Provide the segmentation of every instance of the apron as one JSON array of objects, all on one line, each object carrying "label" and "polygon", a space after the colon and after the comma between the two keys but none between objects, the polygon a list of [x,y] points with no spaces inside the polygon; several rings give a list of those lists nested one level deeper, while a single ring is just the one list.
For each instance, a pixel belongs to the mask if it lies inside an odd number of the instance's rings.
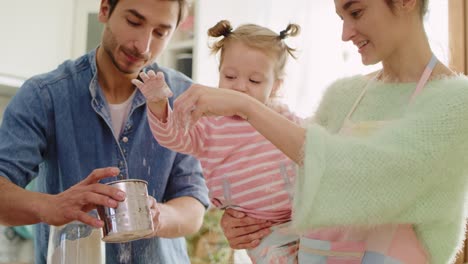
[{"label": "apron", "polygon": [[[390,224],[381,226],[369,227],[338,227],[318,229],[301,236],[298,257],[299,263],[318,264],[425,264],[430,262],[425,251],[417,237],[411,224]],[[353,123],[349,119],[363,98],[372,79],[364,88],[347,115],[339,132],[341,135],[349,135],[359,137],[365,137],[378,130],[392,122],[389,120],[367,121]],[[426,67],[419,81],[415,90],[410,98],[410,104],[414,99],[422,90],[426,84],[437,62],[437,58],[433,55],[430,62]]]},{"label": "apron", "polygon": [[298,264],[298,255],[300,236],[296,233],[292,231],[291,222],[287,222],[282,224],[276,225],[271,227],[271,233],[262,239],[260,244],[253,249],[246,250],[253,264]]}]

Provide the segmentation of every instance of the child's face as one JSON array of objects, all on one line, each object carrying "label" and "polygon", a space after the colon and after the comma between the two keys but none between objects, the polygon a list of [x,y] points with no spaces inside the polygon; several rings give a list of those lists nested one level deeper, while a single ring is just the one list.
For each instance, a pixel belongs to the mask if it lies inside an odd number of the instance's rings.
[{"label": "child's face", "polygon": [[219,87],[222,88],[235,90],[249,95],[264,103],[266,103],[268,99],[278,89],[280,81],[275,76],[274,69],[275,61],[263,52],[259,50],[247,46],[239,41],[231,41],[224,46],[224,56],[220,68],[220,72]]}]

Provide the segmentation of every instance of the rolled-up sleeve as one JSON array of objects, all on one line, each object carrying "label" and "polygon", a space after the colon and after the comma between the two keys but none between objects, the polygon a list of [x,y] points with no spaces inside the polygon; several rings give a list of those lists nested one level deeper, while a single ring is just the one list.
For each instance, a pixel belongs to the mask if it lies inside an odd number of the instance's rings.
[{"label": "rolled-up sleeve", "polygon": [[47,92],[39,88],[36,80],[30,80],[23,85],[12,99],[5,111],[0,129],[0,176],[4,176],[17,185],[24,187],[36,176],[39,170],[39,165],[43,159],[43,155],[46,150],[47,143],[48,119],[46,107]]},{"label": "rolled-up sleeve", "polygon": [[184,196],[189,196],[199,200],[207,209],[209,205],[208,192],[199,161],[190,155],[181,154],[177,154],[174,163],[167,187],[164,197],[164,201],[165,201]]}]

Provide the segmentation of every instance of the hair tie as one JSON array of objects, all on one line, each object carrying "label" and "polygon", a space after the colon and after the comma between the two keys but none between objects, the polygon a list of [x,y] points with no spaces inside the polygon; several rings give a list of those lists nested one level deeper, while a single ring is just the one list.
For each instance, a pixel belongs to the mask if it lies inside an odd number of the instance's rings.
[{"label": "hair tie", "polygon": [[286,38],[287,37],[287,33],[288,29],[286,29],[281,31],[280,30],[279,37],[281,40],[282,40]]},{"label": "hair tie", "polygon": [[224,38],[228,37],[232,32],[233,28],[230,26],[226,28],[225,29],[222,34],[223,37],[224,35]]}]

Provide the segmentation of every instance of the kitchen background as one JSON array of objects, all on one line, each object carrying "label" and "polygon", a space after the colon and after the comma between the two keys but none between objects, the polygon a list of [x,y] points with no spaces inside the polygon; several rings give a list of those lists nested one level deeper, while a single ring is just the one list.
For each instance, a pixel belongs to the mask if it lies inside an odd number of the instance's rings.
[{"label": "kitchen background", "polygon": [[[336,16],[333,1],[285,0],[195,0],[189,17],[176,34],[165,53],[158,60],[159,64],[177,68],[191,77],[197,82],[213,86],[217,85],[217,58],[209,54],[206,30],[222,19],[229,19],[235,27],[241,23],[251,22],[267,26],[279,32],[290,22],[299,23],[303,29],[299,37],[287,39],[288,43],[299,50],[299,59],[290,61],[283,90],[285,102],[300,115],[307,116],[313,113],[326,86],[337,78],[359,73],[366,73],[377,69],[378,65],[367,67],[362,66],[356,49],[351,43],[341,43],[341,20]],[[12,1],[0,0],[0,31],[2,38],[0,45],[0,121],[5,106],[26,78],[51,70],[66,59],[74,59],[97,46],[102,28],[96,16],[100,0],[18,0]],[[467,24],[468,6],[467,0],[431,0],[426,21],[426,28],[434,51],[440,60],[449,64],[458,71],[466,73],[468,22]],[[194,263],[225,263],[221,258],[231,254],[217,227],[219,213],[211,212],[207,215],[206,223],[199,235],[190,238],[190,248],[194,259]],[[0,227],[0,263],[23,262],[32,263],[32,249],[29,228],[16,229]],[[196,249],[200,242],[210,246],[207,250]],[[237,259],[240,255],[236,255],[236,263],[246,263],[246,259]],[[197,254],[206,259],[195,260]],[[459,262],[463,263],[463,255]]]}]

